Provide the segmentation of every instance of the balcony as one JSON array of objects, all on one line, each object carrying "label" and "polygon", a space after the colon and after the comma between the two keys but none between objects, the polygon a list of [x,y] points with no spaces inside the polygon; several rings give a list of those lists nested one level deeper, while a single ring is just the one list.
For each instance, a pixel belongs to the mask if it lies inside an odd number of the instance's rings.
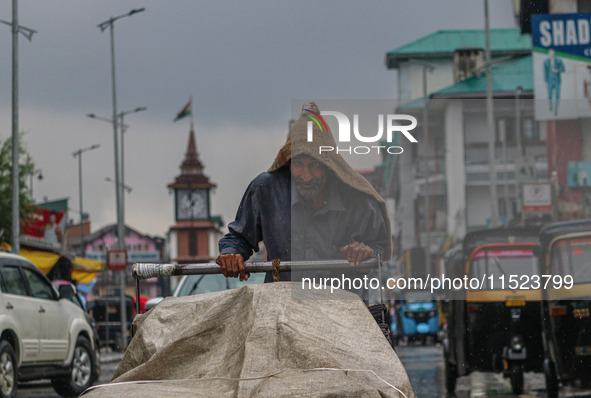
[{"label": "balcony", "polygon": [[[478,144],[470,144],[465,146],[465,161],[466,165],[477,164],[489,164],[489,151],[488,144],[484,143]],[[546,145],[543,141],[538,143],[526,144],[524,145],[525,151],[525,156],[532,156],[538,161],[546,160],[547,154],[546,149]],[[513,144],[511,144],[506,146],[506,161],[509,163],[513,163],[518,156],[517,147]],[[497,163],[502,162],[505,160],[504,150],[502,144],[497,143],[495,147],[495,159]]]},{"label": "balcony", "polygon": [[426,161],[420,158],[414,164],[415,178],[420,179],[424,178],[425,174],[425,170],[428,170],[430,178],[437,175],[445,175],[445,156],[441,155],[437,160],[431,158]]}]

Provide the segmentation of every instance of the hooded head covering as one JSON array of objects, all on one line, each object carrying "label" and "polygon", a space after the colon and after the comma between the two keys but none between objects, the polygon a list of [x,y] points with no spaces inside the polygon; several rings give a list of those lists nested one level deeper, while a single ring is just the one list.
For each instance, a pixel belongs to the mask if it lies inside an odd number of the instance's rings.
[{"label": "hooded head covering", "polygon": [[[313,140],[309,143],[307,138],[308,122],[313,120],[307,116],[321,115],[316,103],[312,102],[305,106],[302,114],[292,127],[286,142],[280,150],[269,171],[273,172],[289,165],[291,159],[301,155],[305,155],[313,158],[332,171],[340,181],[352,188],[376,199],[378,203],[386,225],[389,238],[391,235],[390,223],[384,199],[380,196],[369,182],[349,165],[340,154],[336,153],[336,144],[329,127],[321,123],[322,129],[315,122],[311,123],[313,127]],[[392,253],[391,244],[384,248],[384,260],[390,260]],[[335,149],[331,151],[324,151],[320,155],[319,150],[320,146],[329,146]]]}]

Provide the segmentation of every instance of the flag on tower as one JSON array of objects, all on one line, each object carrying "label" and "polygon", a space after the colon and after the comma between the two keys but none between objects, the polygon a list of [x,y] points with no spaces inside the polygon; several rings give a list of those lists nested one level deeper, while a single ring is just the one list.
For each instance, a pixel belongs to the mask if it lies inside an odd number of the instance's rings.
[{"label": "flag on tower", "polygon": [[192,115],[192,97],[191,97],[188,102],[182,109],[182,110],[178,112],[173,122],[175,122],[184,118],[188,116]]}]

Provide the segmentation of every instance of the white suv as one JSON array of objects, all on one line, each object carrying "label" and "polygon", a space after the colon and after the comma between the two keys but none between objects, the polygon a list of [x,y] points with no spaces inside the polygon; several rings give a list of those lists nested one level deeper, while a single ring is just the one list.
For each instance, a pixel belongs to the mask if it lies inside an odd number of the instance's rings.
[{"label": "white suv", "polygon": [[39,271],[37,267],[21,256],[0,252],[0,398],[16,396],[17,382],[38,379],[50,378],[57,393],[64,396],[78,396],[97,379],[99,370],[97,353],[94,342],[94,332],[87,320],[83,310],[65,297],[60,297],[46,277]]}]

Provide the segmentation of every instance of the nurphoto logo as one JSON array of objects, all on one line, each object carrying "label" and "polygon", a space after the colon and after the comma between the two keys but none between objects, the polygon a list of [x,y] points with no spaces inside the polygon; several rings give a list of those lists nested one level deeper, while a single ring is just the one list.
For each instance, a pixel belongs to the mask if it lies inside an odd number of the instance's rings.
[{"label": "nurphoto logo", "polygon": [[[385,129],[387,143],[393,143],[394,132],[400,132],[410,143],[418,143],[417,139],[409,132],[417,126],[417,121],[414,116],[401,114],[396,114],[378,115],[378,130],[376,134],[370,136],[361,134],[359,127],[359,114],[353,114],[353,137],[360,142],[367,143],[380,143],[383,139]],[[313,125],[316,124],[322,133],[328,133],[328,128],[323,116],[332,116],[336,118],[338,125],[338,143],[350,143],[352,138],[351,131],[351,122],[346,114],[336,111],[320,111],[320,114],[304,108],[305,115],[311,119],[308,123],[307,128],[307,138],[308,142],[313,142]],[[402,146],[380,145],[376,145],[366,146],[362,145],[360,146],[319,146],[319,153],[334,151],[337,153],[345,152],[351,154],[368,154],[373,151],[377,151],[378,155],[383,150],[390,154],[401,154],[403,150]],[[410,122],[410,124],[401,125],[397,122]]]}]

